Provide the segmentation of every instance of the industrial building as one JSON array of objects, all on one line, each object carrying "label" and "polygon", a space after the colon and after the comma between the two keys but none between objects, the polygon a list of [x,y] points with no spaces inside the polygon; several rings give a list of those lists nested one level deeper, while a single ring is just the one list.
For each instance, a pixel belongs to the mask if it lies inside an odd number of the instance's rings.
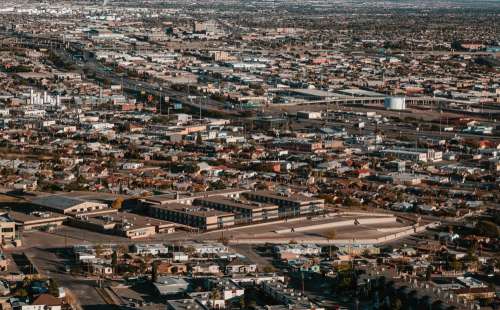
[{"label": "industrial building", "polygon": [[64,214],[92,212],[97,210],[101,210],[107,208],[107,204],[89,201],[71,197],[59,195],[52,195],[35,198],[31,202],[35,205],[43,208],[50,211]]}]

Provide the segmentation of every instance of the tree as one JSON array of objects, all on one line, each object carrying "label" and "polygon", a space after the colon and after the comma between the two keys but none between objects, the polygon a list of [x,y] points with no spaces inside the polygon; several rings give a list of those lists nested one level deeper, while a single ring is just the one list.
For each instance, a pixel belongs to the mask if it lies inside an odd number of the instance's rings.
[{"label": "tree", "polygon": [[200,132],[198,132],[196,138],[196,143],[197,145],[201,145],[203,142],[203,140]]},{"label": "tree", "polygon": [[155,282],[158,280],[158,268],[160,264],[160,261],[154,261],[152,265],[152,281]]},{"label": "tree", "polygon": [[459,261],[455,259],[450,262],[450,267],[455,271],[461,271],[462,269],[462,263]]},{"label": "tree", "polygon": [[211,190],[221,190],[226,188],[226,184],[221,180],[217,180],[217,181],[211,183],[210,186]]},{"label": "tree", "polygon": [[500,237],[500,230],[498,226],[494,222],[487,220],[480,220],[476,225],[476,230],[480,235],[492,238],[496,238]]},{"label": "tree", "polygon": [[112,204],[112,208],[117,210],[121,209],[124,201],[125,200],[121,197],[117,197]]},{"label": "tree", "polygon": [[429,265],[426,270],[426,280],[429,281],[430,281],[432,276],[433,268],[431,265]]},{"label": "tree", "polygon": [[264,267],[263,270],[264,273],[272,273],[276,271],[276,269],[272,266],[267,265],[267,266]]},{"label": "tree", "polygon": [[114,251],[113,251],[111,259],[111,265],[113,269],[113,273],[114,271],[115,273],[116,267],[118,264],[118,254],[116,250]]},{"label": "tree", "polygon": [[19,289],[15,292],[15,296],[19,297],[23,297],[23,298],[28,296],[28,292],[25,288],[21,288]]},{"label": "tree", "polygon": [[58,297],[59,295],[59,286],[55,279],[50,279],[49,282],[48,290],[49,294],[54,295],[52,296]]},{"label": "tree", "polygon": [[402,302],[399,298],[395,297],[391,302],[391,304],[390,309],[393,310],[398,310],[402,309]]}]

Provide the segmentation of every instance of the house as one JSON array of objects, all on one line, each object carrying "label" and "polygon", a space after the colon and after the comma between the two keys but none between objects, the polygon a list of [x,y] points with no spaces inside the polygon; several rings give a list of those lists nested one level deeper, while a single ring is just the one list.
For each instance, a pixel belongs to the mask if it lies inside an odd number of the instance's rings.
[{"label": "house", "polygon": [[192,249],[195,253],[200,255],[213,254],[218,254],[227,253],[229,252],[229,248],[225,245],[221,243],[199,243],[191,242],[193,243],[188,243],[184,244],[184,248],[187,249]]},{"label": "house", "polygon": [[222,278],[223,279],[211,280],[211,285],[209,286],[212,286],[221,291],[222,298],[226,301],[235,300],[233,299],[238,298],[244,295],[245,291],[241,286],[232,281],[232,279]]},{"label": "house", "polygon": [[42,310],[61,310],[62,308],[62,304],[61,300],[49,294],[41,294],[33,301],[32,305],[41,306],[43,306]]},{"label": "house", "polygon": [[177,263],[162,262],[158,262],[156,265],[157,274],[160,275],[182,274],[187,272],[187,267],[185,264]]},{"label": "house", "polygon": [[105,265],[101,264],[94,264],[93,263],[92,268],[94,274],[103,275],[109,275],[113,273],[113,268],[110,266]]},{"label": "house", "polygon": [[228,264],[227,264],[225,268],[225,272],[228,274],[243,273],[253,273],[257,271],[257,265],[245,259],[240,258],[236,258]]},{"label": "house", "polygon": [[187,262],[189,259],[189,255],[183,252],[173,252],[170,254],[173,261],[176,262]]},{"label": "house", "polygon": [[155,256],[163,254],[167,254],[169,252],[167,247],[165,245],[161,244],[133,244],[131,248],[131,253],[134,253],[142,256],[149,255]]},{"label": "house", "polygon": [[191,272],[194,274],[220,274],[220,268],[218,264],[212,263],[207,262],[205,263],[195,263],[197,264],[191,266]]},{"label": "house", "polygon": [[305,259],[296,259],[294,260],[289,260],[288,263],[289,267],[290,266],[291,270],[301,272],[306,272],[319,273],[320,271],[320,265],[315,262],[313,261],[315,260]]},{"label": "house", "polygon": [[285,253],[292,253],[298,255],[317,255],[321,254],[321,247],[313,244],[286,244],[284,245],[277,245],[273,247],[273,251],[279,255],[283,255]]}]

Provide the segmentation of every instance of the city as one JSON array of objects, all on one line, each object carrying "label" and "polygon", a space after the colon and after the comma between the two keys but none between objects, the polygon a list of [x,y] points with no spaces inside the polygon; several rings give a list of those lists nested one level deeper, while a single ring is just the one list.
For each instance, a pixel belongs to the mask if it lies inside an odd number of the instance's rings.
[{"label": "city", "polygon": [[63,0],[2,0],[0,10],[0,309],[26,310],[107,309],[181,310],[238,309],[276,310],[379,309],[500,309],[500,110],[500,1],[492,0],[347,0]]}]

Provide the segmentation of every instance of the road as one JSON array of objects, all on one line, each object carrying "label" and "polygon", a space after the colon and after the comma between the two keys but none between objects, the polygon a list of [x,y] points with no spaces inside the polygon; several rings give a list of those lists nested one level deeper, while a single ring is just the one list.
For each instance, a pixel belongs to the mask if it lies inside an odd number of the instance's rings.
[{"label": "road", "polygon": [[68,259],[60,256],[52,249],[44,249],[33,247],[26,250],[26,254],[30,257],[41,273],[56,280],[59,286],[69,288],[77,297],[80,303],[84,307],[91,305],[102,305],[106,303],[96,291],[96,280],[72,275],[64,272],[64,265],[70,262]]}]

